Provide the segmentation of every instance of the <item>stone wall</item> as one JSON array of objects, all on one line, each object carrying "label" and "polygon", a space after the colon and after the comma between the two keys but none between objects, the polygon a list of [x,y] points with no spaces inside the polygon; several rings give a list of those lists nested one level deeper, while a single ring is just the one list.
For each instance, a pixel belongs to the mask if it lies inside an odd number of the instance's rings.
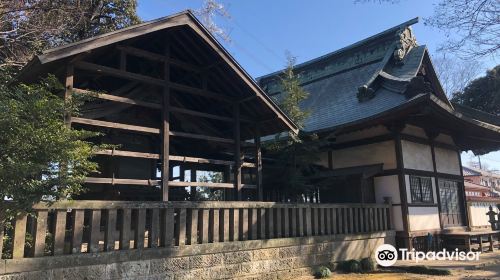
[{"label": "stone wall", "polygon": [[350,259],[358,259],[370,256],[379,245],[385,243],[394,244],[394,231],[366,234],[337,235],[316,237],[286,238],[267,240],[244,241],[225,243],[203,244],[170,248],[135,250],[116,252],[35,258],[14,260],[10,259],[2,261],[0,265],[0,280],[29,279],[68,279],[72,280],[87,279],[201,279],[291,279],[301,275],[310,275],[315,267],[322,264]]}]

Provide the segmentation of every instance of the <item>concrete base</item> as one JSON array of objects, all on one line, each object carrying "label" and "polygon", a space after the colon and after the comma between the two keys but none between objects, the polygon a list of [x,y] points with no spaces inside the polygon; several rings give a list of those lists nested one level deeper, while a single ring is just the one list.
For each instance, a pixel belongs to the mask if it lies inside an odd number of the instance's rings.
[{"label": "concrete base", "polygon": [[378,246],[385,243],[394,245],[394,231],[367,234],[351,235],[341,235],[295,238],[288,238],[193,245],[168,248],[161,248],[100,253],[12,260],[2,260],[0,267],[0,280],[12,279],[68,279],[73,280],[88,279],[225,279],[229,278],[250,279],[288,279],[303,275],[310,275],[315,266],[344,260],[370,257]]}]

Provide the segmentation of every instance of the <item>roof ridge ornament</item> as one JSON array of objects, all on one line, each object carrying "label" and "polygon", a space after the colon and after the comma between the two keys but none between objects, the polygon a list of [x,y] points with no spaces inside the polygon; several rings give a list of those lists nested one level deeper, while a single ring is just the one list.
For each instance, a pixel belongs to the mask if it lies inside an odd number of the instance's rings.
[{"label": "roof ridge ornament", "polygon": [[416,38],[413,33],[412,28],[409,26],[405,28],[400,30],[397,34],[399,38],[396,48],[393,53],[393,56],[395,60],[397,65],[405,64],[404,63],[404,59],[411,49],[417,46],[418,46]]}]

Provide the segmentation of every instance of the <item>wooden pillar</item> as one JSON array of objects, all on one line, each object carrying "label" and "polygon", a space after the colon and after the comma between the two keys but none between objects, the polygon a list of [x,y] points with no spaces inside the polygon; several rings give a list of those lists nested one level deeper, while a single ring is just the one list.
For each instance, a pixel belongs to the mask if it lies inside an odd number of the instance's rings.
[{"label": "wooden pillar", "polygon": [[233,169],[234,177],[234,182],[235,200],[242,200],[241,185],[242,187],[241,180],[241,145],[240,138],[241,140],[240,133],[240,110],[239,105],[240,104],[236,103],[233,105],[234,125],[234,165]]},{"label": "wooden pillar", "polygon": [[[66,71],[65,86],[65,97],[64,95],[66,105],[69,105],[71,101],[74,81],[74,68],[72,64],[68,64],[67,67]],[[66,124],[69,128],[71,125],[71,111],[67,110],[66,110],[64,118]]]},{"label": "wooden pillar", "polygon": [[260,130],[260,126],[256,125],[254,141],[255,143],[255,154],[256,174],[257,196],[257,197],[259,201],[263,201],[262,177],[262,158],[261,147]]},{"label": "wooden pillar", "polygon": [[[196,182],[197,180],[196,167],[195,169],[194,167],[190,169],[190,182]],[[190,192],[192,198],[194,198],[196,193],[196,187],[194,186],[193,185],[190,189],[191,194]]]},{"label": "wooden pillar", "polygon": [[[162,174],[161,172],[162,180],[162,201],[169,201],[169,189],[168,185],[169,177],[169,145],[170,117],[169,113],[170,101],[170,90],[169,86],[170,76],[170,66],[167,60],[164,64],[164,79],[166,83],[163,89],[163,98],[162,102],[163,106],[162,115],[162,126],[161,130],[162,138]],[[166,51],[166,57],[168,58],[170,55],[170,49],[167,44]]]}]

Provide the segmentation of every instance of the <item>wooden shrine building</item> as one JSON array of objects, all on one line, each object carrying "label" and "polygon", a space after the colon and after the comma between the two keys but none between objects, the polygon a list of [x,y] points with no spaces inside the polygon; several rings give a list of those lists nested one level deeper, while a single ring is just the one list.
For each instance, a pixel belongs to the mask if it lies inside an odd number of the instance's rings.
[{"label": "wooden shrine building", "polygon": [[[316,134],[328,144],[322,146],[317,164],[327,169],[318,174],[317,178],[331,183],[320,189],[318,201],[322,203],[382,203],[386,197],[392,198],[394,222],[400,246],[409,246],[424,242],[427,234],[439,234],[451,230],[464,230],[468,227],[460,152],[471,150],[479,154],[500,149],[500,119],[496,116],[451,103],[441,87],[426,46],[418,44],[411,28],[419,19],[414,19],[346,47],[296,66],[295,70],[303,87],[309,94],[300,106],[311,113],[305,123],[304,132]],[[282,94],[279,76],[281,72],[276,72],[257,79],[268,95],[279,102]]]},{"label": "wooden shrine building", "polygon": [[[73,127],[102,132],[103,136],[94,139],[97,143],[112,144],[115,148],[99,152],[95,159],[100,165],[100,173],[86,179],[89,191],[81,195],[78,199],[135,200],[183,200],[191,198],[197,187],[232,190],[223,194],[226,200],[258,199],[262,193],[260,136],[298,129],[220,44],[211,35],[190,12],[188,11],[48,50],[35,57],[19,76],[20,81],[30,82],[51,73],[56,75],[66,87],[66,99],[75,94],[90,95],[92,100],[84,105],[81,116],[68,116],[68,122]],[[199,172],[211,172],[203,177]],[[191,187],[191,192],[185,192],[186,187]]]}]

